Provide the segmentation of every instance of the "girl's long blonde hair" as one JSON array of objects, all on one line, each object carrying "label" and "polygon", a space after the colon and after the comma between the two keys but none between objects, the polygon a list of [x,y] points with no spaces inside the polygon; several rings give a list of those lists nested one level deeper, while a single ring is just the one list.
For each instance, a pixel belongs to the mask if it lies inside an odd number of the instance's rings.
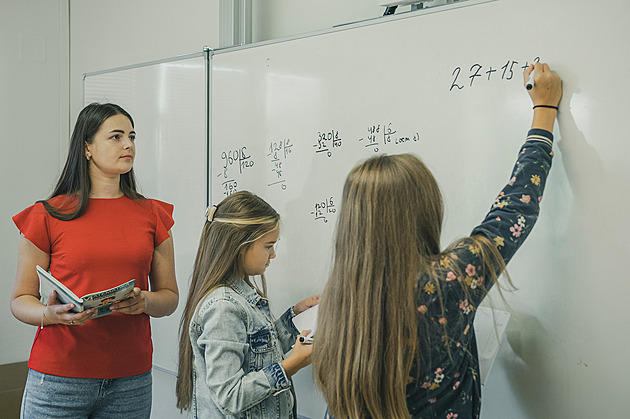
[{"label": "girl's long blonde hair", "polygon": [[242,266],[242,256],[255,241],[269,232],[279,227],[280,216],[268,203],[261,198],[247,191],[240,191],[229,196],[216,206],[212,221],[206,220],[201,236],[193,271],[188,297],[180,323],[179,364],[176,386],[177,406],[180,410],[189,409],[191,405],[193,388],[193,371],[192,348],[189,333],[189,326],[199,303],[216,288],[229,285],[237,278],[242,278],[262,295],[266,297],[266,282],[264,276],[261,277],[262,290],[258,289],[244,272]]},{"label": "girl's long blonde hair", "polygon": [[[418,334],[414,295],[418,276],[430,271],[432,262],[441,257],[440,238],[443,216],[443,202],[438,185],[429,169],[415,155],[375,156],[355,167],[346,178],[336,233],[333,268],[321,298],[316,342],[313,349],[313,370],[316,383],[324,395],[330,411],[337,419],[370,417],[374,419],[408,418],[405,391],[413,362],[419,363]],[[490,247],[492,266],[496,266],[498,253],[488,240],[474,240],[485,248]]]}]

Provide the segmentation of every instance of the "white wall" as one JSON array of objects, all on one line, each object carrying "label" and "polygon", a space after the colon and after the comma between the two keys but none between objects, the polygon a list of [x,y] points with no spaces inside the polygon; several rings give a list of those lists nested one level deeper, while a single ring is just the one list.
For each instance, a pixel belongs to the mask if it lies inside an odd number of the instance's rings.
[{"label": "white wall", "polygon": [[[268,40],[330,28],[335,26],[380,17],[386,8],[378,6],[377,0],[331,0],[317,1],[299,0],[295,1],[279,0],[252,0],[252,38],[254,42]],[[409,10],[409,6],[402,6],[397,9],[398,12]]]},{"label": "white wall", "polygon": [[109,1],[81,0],[0,0],[0,130],[0,140],[4,150],[0,155],[0,267],[0,284],[7,292],[0,309],[0,364],[27,360],[35,329],[14,319],[9,308],[9,294],[14,282],[19,234],[10,218],[27,206],[49,195],[65,160],[70,129],[82,107],[82,74],[117,67],[170,57],[218,45],[218,0],[192,0],[178,3],[162,0]]},{"label": "white wall", "polygon": [[65,152],[65,144],[59,139],[68,137],[67,122],[68,103],[67,98],[68,21],[67,0],[0,0],[0,142],[2,149],[0,156],[0,286],[4,290],[0,310],[0,364],[23,361],[27,359],[36,328],[19,323],[12,315],[9,308],[9,293],[14,284],[19,234],[10,217],[37,200],[45,198],[51,191],[60,168],[60,155]]},{"label": "white wall", "polygon": [[172,57],[183,54],[202,50],[204,46],[214,47],[218,46],[219,20],[218,8],[219,0],[189,0],[182,2],[176,2],[164,0],[136,0],[132,1],[118,0],[70,0],[70,94],[71,116],[75,117],[83,106],[82,93],[82,74]]},{"label": "white wall", "polygon": [[[375,19],[383,15],[386,8],[378,5],[378,0],[322,0],[318,1],[306,0],[295,0],[291,1],[283,0],[252,0],[252,41],[257,42],[297,35],[331,28],[356,22]],[[443,6],[454,1],[467,1],[465,0],[417,0],[418,4],[422,2],[424,8],[430,8]],[[411,11],[411,5],[401,5],[396,8],[395,13],[399,14]]]}]

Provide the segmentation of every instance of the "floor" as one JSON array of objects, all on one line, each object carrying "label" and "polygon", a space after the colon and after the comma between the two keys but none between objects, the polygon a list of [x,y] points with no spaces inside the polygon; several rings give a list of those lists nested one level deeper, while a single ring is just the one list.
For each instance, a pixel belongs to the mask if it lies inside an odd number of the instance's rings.
[{"label": "floor", "polygon": [[26,379],[28,369],[26,361],[8,364],[0,365],[0,416],[4,419],[19,419],[21,400]]}]

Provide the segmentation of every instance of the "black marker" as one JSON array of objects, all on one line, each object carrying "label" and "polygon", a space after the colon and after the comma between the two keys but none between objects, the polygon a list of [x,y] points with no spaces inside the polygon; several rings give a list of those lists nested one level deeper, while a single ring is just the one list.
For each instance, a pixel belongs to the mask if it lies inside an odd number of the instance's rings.
[{"label": "black marker", "polygon": [[300,338],[299,336],[299,341],[304,344],[312,344],[314,341],[313,337],[305,336],[307,337],[302,336]]},{"label": "black marker", "polygon": [[534,71],[536,70],[532,70],[528,78],[528,80],[526,84],[526,88],[527,90],[531,90],[534,86]]}]

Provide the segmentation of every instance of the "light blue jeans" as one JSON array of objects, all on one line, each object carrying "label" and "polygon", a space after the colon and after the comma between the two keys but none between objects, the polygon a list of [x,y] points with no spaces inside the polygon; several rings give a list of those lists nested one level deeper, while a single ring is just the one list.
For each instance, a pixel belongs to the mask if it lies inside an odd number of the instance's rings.
[{"label": "light blue jeans", "polygon": [[21,414],[22,419],[56,418],[107,419],[150,419],[152,400],[152,376],[151,371],[136,376],[108,379],[68,378],[46,374],[30,369],[22,401]]}]

